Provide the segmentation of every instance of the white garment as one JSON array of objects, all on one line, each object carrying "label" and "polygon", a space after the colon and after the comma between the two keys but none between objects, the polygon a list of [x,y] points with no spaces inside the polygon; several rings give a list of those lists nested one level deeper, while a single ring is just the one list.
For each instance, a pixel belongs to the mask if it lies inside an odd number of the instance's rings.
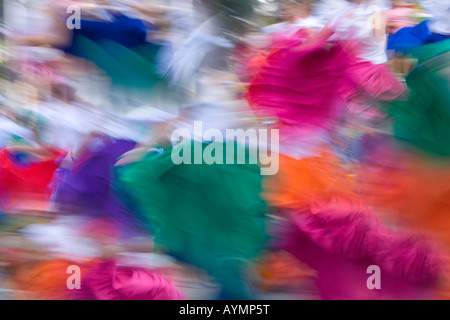
[{"label": "white garment", "polygon": [[303,18],[299,18],[295,21],[294,26],[300,29],[301,28],[323,28],[325,24],[321,22],[318,18],[313,16],[308,16],[310,17]]},{"label": "white garment", "polygon": [[134,119],[93,108],[74,103],[73,105],[57,101],[52,101],[38,106],[36,112],[45,119],[42,128],[42,137],[43,141],[57,147],[67,151],[76,152],[83,143],[88,135],[93,132],[102,133],[117,139],[122,139],[135,141],[140,143],[144,141],[149,132],[147,123],[149,119]]},{"label": "white garment", "polygon": [[215,22],[215,17],[209,19],[186,36],[180,47],[175,50],[168,67],[168,75],[171,80],[171,84],[176,85],[176,84],[183,85],[191,82],[201,67],[207,54],[211,52],[215,48],[233,48],[233,43],[222,36],[210,34],[210,32]]},{"label": "white garment", "polygon": [[368,1],[368,4],[374,6],[378,6],[381,11],[385,11],[389,10],[393,8],[391,0],[372,0]]},{"label": "white garment", "polygon": [[94,127],[93,116],[78,106],[68,104],[58,101],[50,101],[38,106],[36,112],[46,120],[42,129],[42,139],[47,143],[67,151],[76,151],[83,141],[84,137],[91,132]]},{"label": "white garment", "polygon": [[309,28],[320,30],[326,25],[318,17],[312,16],[304,18],[298,18],[294,23],[284,22],[270,25],[263,28],[260,31],[265,34],[273,34],[291,32],[289,33],[294,33],[300,29]]},{"label": "white garment", "polygon": [[145,122],[149,119],[143,119],[139,121],[126,118],[126,116],[116,115],[109,113],[104,113],[99,119],[95,128],[95,131],[105,134],[113,138],[117,139],[130,140],[139,143],[145,142],[148,137],[149,131],[149,125]]},{"label": "white garment", "polygon": [[382,64],[388,61],[386,50],[387,37],[380,40],[375,37],[373,26],[374,20],[371,20],[374,15],[374,11],[375,9],[371,3],[364,3],[362,4],[353,6],[348,9],[342,14],[338,16],[331,21],[330,26],[335,32],[335,37],[342,39],[352,39],[358,42],[358,46],[359,50],[358,57],[364,60],[369,61],[375,64]]},{"label": "white garment", "polygon": [[261,32],[265,34],[273,34],[281,32],[287,28],[289,24],[288,22],[282,22],[280,23],[272,24],[267,26],[260,29]]},{"label": "white garment", "polygon": [[429,24],[430,31],[441,34],[450,34],[450,0],[421,0],[420,3],[429,13],[433,15],[433,17]]},{"label": "white garment", "polygon": [[350,3],[345,0],[318,0],[314,5],[312,15],[322,22],[325,26],[332,18],[340,15],[344,12],[350,7]]}]

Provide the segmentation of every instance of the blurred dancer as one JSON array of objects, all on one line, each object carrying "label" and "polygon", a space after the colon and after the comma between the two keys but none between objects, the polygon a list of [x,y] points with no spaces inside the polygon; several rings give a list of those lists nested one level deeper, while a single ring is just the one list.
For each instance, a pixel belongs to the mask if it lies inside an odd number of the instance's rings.
[{"label": "blurred dancer", "polygon": [[[160,69],[159,52],[167,43],[160,44],[147,41],[147,35],[158,28],[154,25],[139,19],[132,18],[125,13],[122,8],[105,9],[101,12],[107,16],[94,15],[83,10],[81,15],[80,28],[69,29],[66,24],[69,15],[65,12],[66,8],[59,5],[53,10],[54,34],[20,36],[12,37],[15,42],[22,45],[37,46],[45,45],[60,49],[69,54],[92,62],[105,72],[112,79],[113,90],[123,88],[141,93],[148,98],[167,88]],[[83,7],[83,3],[70,3]],[[94,7],[102,9],[101,4]]]},{"label": "blurred dancer", "polygon": [[[126,261],[120,254],[136,251],[136,246],[122,242],[118,226],[107,219],[86,219],[72,214],[58,219],[48,224],[32,224],[22,229],[21,234],[41,248],[43,254],[33,261],[30,257],[28,262],[13,271],[13,280],[16,285],[27,293],[18,298],[41,299],[74,300],[78,299],[89,300],[178,300],[184,298],[169,280],[161,275],[165,270],[149,263],[145,266],[138,266]],[[67,280],[69,267],[80,267],[80,288],[73,290],[69,289]],[[147,259],[151,257],[154,264],[157,257],[147,255]]]},{"label": "blurred dancer", "polygon": [[[207,271],[221,286],[220,299],[247,299],[253,297],[254,293],[246,276],[255,260],[260,256],[266,242],[265,223],[266,206],[260,196],[262,180],[259,167],[248,162],[252,151],[247,147],[231,141],[232,148],[225,148],[226,142],[203,141],[203,137],[194,136],[178,145],[172,145],[168,138],[172,130],[180,126],[180,121],[189,124],[199,118],[199,112],[206,111],[205,125],[213,121],[216,116],[211,105],[206,105],[184,109],[182,117],[164,125],[158,135],[152,142],[131,153],[126,154],[119,164],[127,164],[117,167],[117,181],[115,188],[126,201],[130,210],[134,211],[155,237],[155,246],[182,261]],[[185,155],[189,157],[189,163],[174,164],[172,154],[179,152],[182,147],[195,148],[203,153],[211,148],[224,148],[219,163],[194,165],[194,152]],[[242,151],[245,155],[245,164],[228,163]],[[230,128],[230,124],[221,123],[223,128]],[[215,121],[216,125],[222,121]]]},{"label": "blurred dancer", "polygon": [[[277,117],[280,121],[289,125],[298,125],[303,121],[307,124],[316,124],[323,121],[329,114],[331,108],[329,103],[322,103],[322,101],[310,99],[305,94],[313,87],[318,89],[310,95],[316,97],[329,97],[328,90],[328,85],[319,85],[331,80],[331,72],[328,67],[320,68],[320,64],[326,65],[324,53],[320,52],[315,56],[308,51],[297,53],[293,52],[293,48],[314,37],[319,25],[314,19],[310,17],[312,9],[312,1],[295,1],[289,3],[291,17],[295,17],[295,23],[285,25],[287,28],[282,28],[275,35],[272,49],[266,59],[262,59],[253,69],[257,71],[254,79],[251,83],[246,96],[252,107],[259,114]],[[321,90],[323,94],[314,95]],[[309,83],[304,79],[309,78]],[[307,22],[303,26],[302,22]]]},{"label": "blurred dancer", "polygon": [[412,27],[405,27],[400,29],[389,38],[388,49],[395,51],[397,53],[408,53],[412,50],[422,45],[446,40],[450,38],[450,27],[448,21],[448,15],[450,12],[450,7],[448,3],[444,1],[441,2],[429,0],[431,1],[423,1],[423,6],[432,16],[432,18],[424,21]]},{"label": "blurred dancer", "polygon": [[[264,197],[271,206],[278,208],[279,219],[272,229],[276,248],[285,250],[317,272],[315,283],[322,299],[433,299],[439,286],[438,280],[443,274],[442,266],[445,259],[433,237],[429,237],[412,228],[392,228],[379,217],[379,212],[373,211],[366,201],[371,194],[360,194],[358,181],[354,177],[354,171],[347,168],[338,156],[324,149],[320,156],[306,157],[300,161],[284,155],[280,157],[281,172],[264,180]],[[383,281],[380,290],[370,290],[367,286],[367,268],[370,264],[380,266]]]},{"label": "blurred dancer", "polygon": [[[385,24],[382,13],[370,11],[372,3],[366,2],[351,3],[339,16],[334,18],[319,34],[310,33],[307,28],[303,28],[273,49],[270,55],[265,59],[250,86],[246,97],[251,105],[258,114],[276,116],[284,127],[282,136],[317,137],[318,142],[325,139],[328,132],[340,121],[345,118],[353,122],[352,117],[368,122],[383,116],[373,106],[378,100],[391,100],[400,96],[404,90],[403,85],[391,73],[387,65],[387,56],[385,50],[386,37]],[[309,9],[305,14],[311,14],[311,3],[309,2]],[[368,24],[369,19],[374,19],[375,23]]]}]

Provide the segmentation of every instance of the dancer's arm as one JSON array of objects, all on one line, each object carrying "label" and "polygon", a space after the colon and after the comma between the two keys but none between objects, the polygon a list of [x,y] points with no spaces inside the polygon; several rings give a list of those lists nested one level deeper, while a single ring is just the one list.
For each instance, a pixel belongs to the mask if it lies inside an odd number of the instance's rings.
[{"label": "dancer's arm", "polygon": [[18,145],[14,145],[6,148],[7,150],[19,152],[29,154],[34,156],[38,158],[44,159],[53,157],[55,155],[54,150],[53,150],[48,146],[40,145],[42,146],[36,147]]},{"label": "dancer's arm", "polygon": [[116,162],[115,166],[123,166],[135,162],[139,161],[144,158],[147,153],[149,148],[153,146],[158,145],[164,147],[164,148],[169,147],[172,145],[168,135],[170,131],[173,126],[173,122],[180,119],[176,119],[166,122],[161,122],[155,125],[157,131],[156,135],[151,135],[147,141],[138,145],[133,150],[129,151],[122,155],[118,161]]},{"label": "dancer's arm", "polygon": [[[377,41],[384,41],[386,40],[387,30],[387,21],[388,23],[387,15],[384,13],[379,13],[379,21],[374,20],[378,23],[374,23],[374,26],[373,31]],[[376,15],[373,19],[377,19]]]}]

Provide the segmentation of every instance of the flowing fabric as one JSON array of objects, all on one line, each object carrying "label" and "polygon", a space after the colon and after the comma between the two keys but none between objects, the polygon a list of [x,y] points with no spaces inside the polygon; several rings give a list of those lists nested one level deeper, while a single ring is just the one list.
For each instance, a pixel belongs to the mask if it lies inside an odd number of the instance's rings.
[{"label": "flowing fabric", "polygon": [[279,170],[277,174],[264,180],[264,197],[270,205],[280,208],[302,210],[308,210],[313,202],[317,200],[326,199],[331,195],[335,196],[356,197],[355,193],[356,185],[354,177],[347,172],[340,164],[337,156],[327,151],[316,157],[310,157],[300,160],[295,159],[284,155],[280,155],[279,166]]},{"label": "flowing fabric", "polygon": [[[407,150],[397,148],[390,154],[385,151],[381,154],[378,150],[377,160],[360,168],[359,172],[361,192],[376,212],[388,212],[392,219],[402,225],[405,225],[419,233],[434,239],[440,244],[443,257],[447,259],[450,255],[450,238],[448,234],[450,205],[449,199],[450,191],[450,167],[445,159],[438,159],[418,153],[414,153]],[[441,286],[438,299],[448,299],[450,290],[450,274],[447,266],[445,265],[444,274],[440,281]],[[388,149],[384,145],[384,150]]]},{"label": "flowing fabric", "polygon": [[[161,153],[149,154],[143,161],[120,168],[118,177],[122,192],[127,192],[129,201],[138,208],[143,219],[151,225],[154,232],[155,245],[163,248],[176,257],[206,270],[222,285],[222,298],[248,298],[242,274],[250,261],[258,257],[266,240],[264,216],[265,212],[265,202],[260,198],[262,179],[258,166],[249,164],[249,151],[237,147],[231,158],[234,164],[225,164],[231,152],[228,147],[220,158],[224,164],[186,164],[175,165],[171,158],[172,151],[180,152],[181,144],[176,149],[168,148]],[[186,145],[204,151],[213,148],[225,149],[225,144],[216,143],[204,144],[194,142]],[[245,151],[246,164],[237,164],[237,153]],[[193,151],[188,157],[194,163]]]},{"label": "flowing fabric", "polygon": [[341,84],[340,92],[344,100],[360,104],[370,104],[372,100],[379,101],[387,101],[394,100],[400,96],[405,90],[403,85],[392,73],[386,64],[374,64],[368,61],[357,60],[353,63],[349,64],[345,72],[344,80]]},{"label": "flowing fabric", "polygon": [[[405,277],[399,277],[399,273],[394,273],[380,265],[381,289],[377,290],[369,290],[367,284],[369,275],[367,271],[368,267],[378,263],[371,257],[367,257],[356,260],[349,260],[346,256],[333,254],[319,245],[304,231],[294,224],[279,227],[279,247],[290,253],[317,272],[317,277],[315,282],[321,298],[327,300],[416,300],[431,299],[436,298],[435,294],[436,284],[434,278],[419,282],[405,281]],[[421,266],[423,256],[415,255],[415,248],[396,258],[393,263],[402,263],[397,268],[401,269],[412,258],[405,259],[412,253],[416,268]]]},{"label": "flowing fabric", "polygon": [[82,281],[83,285],[81,290],[76,291],[75,295],[76,299],[89,300],[183,300],[184,298],[169,280],[157,274],[141,268],[135,268],[123,266],[117,266],[114,261],[107,261],[98,263],[88,270]]},{"label": "flowing fabric", "polygon": [[359,42],[353,41],[340,41],[326,44],[323,40],[314,40],[305,48],[298,47],[307,37],[304,30],[300,30],[294,36],[273,48],[263,64],[259,58],[256,62],[260,66],[260,70],[251,83],[246,96],[253,109],[260,114],[273,116],[281,120],[284,124],[295,126],[311,126],[328,129],[343,116],[343,110],[344,102],[348,104],[351,112],[359,113],[371,107],[374,101],[389,101],[397,98],[404,93],[405,89],[401,82],[396,78],[385,64],[375,64],[357,57]]},{"label": "flowing fabric", "polygon": [[51,184],[54,174],[65,155],[64,151],[57,149],[48,149],[51,154],[47,159],[33,161],[27,157],[21,160],[20,157],[25,155],[19,153],[14,155],[7,149],[0,150],[0,188],[1,192],[0,199],[3,209],[7,212],[18,210],[24,210],[31,208],[39,208],[45,211],[49,203],[51,194]]},{"label": "flowing fabric", "polygon": [[64,212],[76,212],[84,215],[96,217],[108,217],[113,219],[125,229],[136,226],[135,221],[132,216],[127,213],[126,209],[119,198],[111,187],[111,184],[114,179],[114,165],[120,156],[131,150],[136,146],[135,142],[127,140],[115,139],[105,135],[101,135],[89,141],[88,146],[80,156],[78,160],[74,161],[71,168],[62,168],[58,170],[57,175],[53,200],[60,210]]},{"label": "flowing fabric", "polygon": [[394,129],[395,136],[417,150],[438,156],[446,156],[450,155],[450,129],[449,125],[450,121],[450,77],[448,73],[449,64],[450,40],[445,41],[420,47],[414,52],[414,56],[419,59],[419,64],[407,77],[406,81],[410,91],[408,101],[395,101],[388,105],[390,113],[395,120]]},{"label": "flowing fabric", "polygon": [[[63,48],[65,52],[91,61],[104,71],[111,78],[114,85],[130,88],[151,88],[160,86],[165,87],[165,83],[161,76],[162,70],[158,67],[162,62],[160,58],[161,49],[168,47],[168,44],[160,45],[147,42],[147,29],[143,21],[131,18],[119,13],[114,13],[112,21],[108,22],[85,20],[81,20],[79,29],[74,29],[71,44],[67,47]],[[154,30],[157,28],[152,25],[150,29]]]},{"label": "flowing fabric", "polygon": [[81,35],[75,35],[77,55],[93,62],[107,74],[112,79],[112,83],[117,86],[140,88],[152,88],[156,86],[166,86],[165,81],[163,80],[157,65],[158,64],[157,57],[161,46],[157,45],[147,44],[131,47],[126,47],[108,39],[101,39],[96,42]]},{"label": "flowing fabric", "polygon": [[409,53],[413,50],[423,45],[442,41],[450,39],[450,35],[441,34],[437,34],[433,32],[429,29],[430,20],[426,20],[415,26],[411,27],[406,27],[402,28],[395,33],[389,38],[387,48],[389,50],[394,50],[398,52],[405,53]]},{"label": "flowing fabric", "polygon": [[[285,249],[318,272],[318,288],[323,298],[328,299],[416,299],[431,298],[431,290],[436,287],[435,279],[442,274],[442,259],[439,249],[434,243],[433,239],[415,233],[408,229],[404,231],[390,229],[374,214],[360,193],[356,177],[349,174],[336,156],[325,152],[319,157],[313,157],[300,160],[284,157],[280,160],[280,172],[266,181],[264,194],[269,204],[281,209],[280,214],[288,220],[287,230],[277,234],[282,244],[280,248]],[[362,282],[362,276],[369,265],[378,265],[383,271],[383,290],[374,293],[366,288],[367,275]],[[344,281],[343,287],[338,289],[340,281]]]},{"label": "flowing fabric", "polygon": [[327,127],[336,114],[336,109],[340,102],[338,93],[336,89],[340,76],[340,66],[338,58],[342,52],[340,46],[334,46],[329,49],[323,47],[319,44],[307,49],[300,50],[295,48],[306,39],[305,31],[301,30],[287,41],[274,48],[262,64],[258,62],[261,66],[259,71],[251,83],[247,92],[246,97],[255,112],[264,115],[275,116],[283,122],[290,125],[312,125],[322,127]]},{"label": "flowing fabric", "polygon": [[[79,266],[81,271],[81,277],[85,272],[88,273],[93,264],[93,261],[82,263],[59,259],[55,259],[53,260],[42,261],[29,266],[25,265],[18,269],[14,277],[15,282],[19,289],[28,291],[26,295],[19,294],[18,298],[21,299],[44,300],[73,300],[73,292],[77,290],[70,290],[67,286],[67,281],[70,276],[67,272],[68,268],[75,264]],[[83,283],[81,279],[81,283],[83,287]]]},{"label": "flowing fabric", "polygon": [[402,152],[400,155],[398,151],[391,156],[385,153],[376,163],[366,165],[358,170],[359,184],[363,196],[372,207],[378,211],[389,212],[398,216],[402,221],[406,221],[416,229],[429,234],[433,234],[445,246],[450,245],[450,239],[447,234],[448,227],[450,223],[448,216],[450,205],[448,196],[450,192],[450,167],[446,161],[441,161],[419,154]]},{"label": "flowing fabric", "polygon": [[[18,296],[23,299],[68,300],[179,300],[184,299],[172,283],[167,279],[146,269],[123,266],[117,266],[115,261],[99,261],[93,260],[83,263],[64,260],[51,260],[38,263],[29,270],[18,270],[14,278],[20,289],[28,290],[27,296]],[[79,279],[80,288],[68,289],[70,273],[67,273],[68,268],[74,265],[80,266]]]}]

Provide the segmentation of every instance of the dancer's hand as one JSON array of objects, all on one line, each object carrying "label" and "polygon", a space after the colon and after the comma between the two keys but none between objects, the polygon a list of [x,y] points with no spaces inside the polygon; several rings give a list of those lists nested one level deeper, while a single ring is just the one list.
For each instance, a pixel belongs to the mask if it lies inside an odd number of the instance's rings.
[{"label": "dancer's hand", "polygon": [[143,159],[147,153],[148,148],[142,147],[140,148],[136,148],[123,154],[116,163],[115,166],[124,166],[132,163],[137,162]]}]

